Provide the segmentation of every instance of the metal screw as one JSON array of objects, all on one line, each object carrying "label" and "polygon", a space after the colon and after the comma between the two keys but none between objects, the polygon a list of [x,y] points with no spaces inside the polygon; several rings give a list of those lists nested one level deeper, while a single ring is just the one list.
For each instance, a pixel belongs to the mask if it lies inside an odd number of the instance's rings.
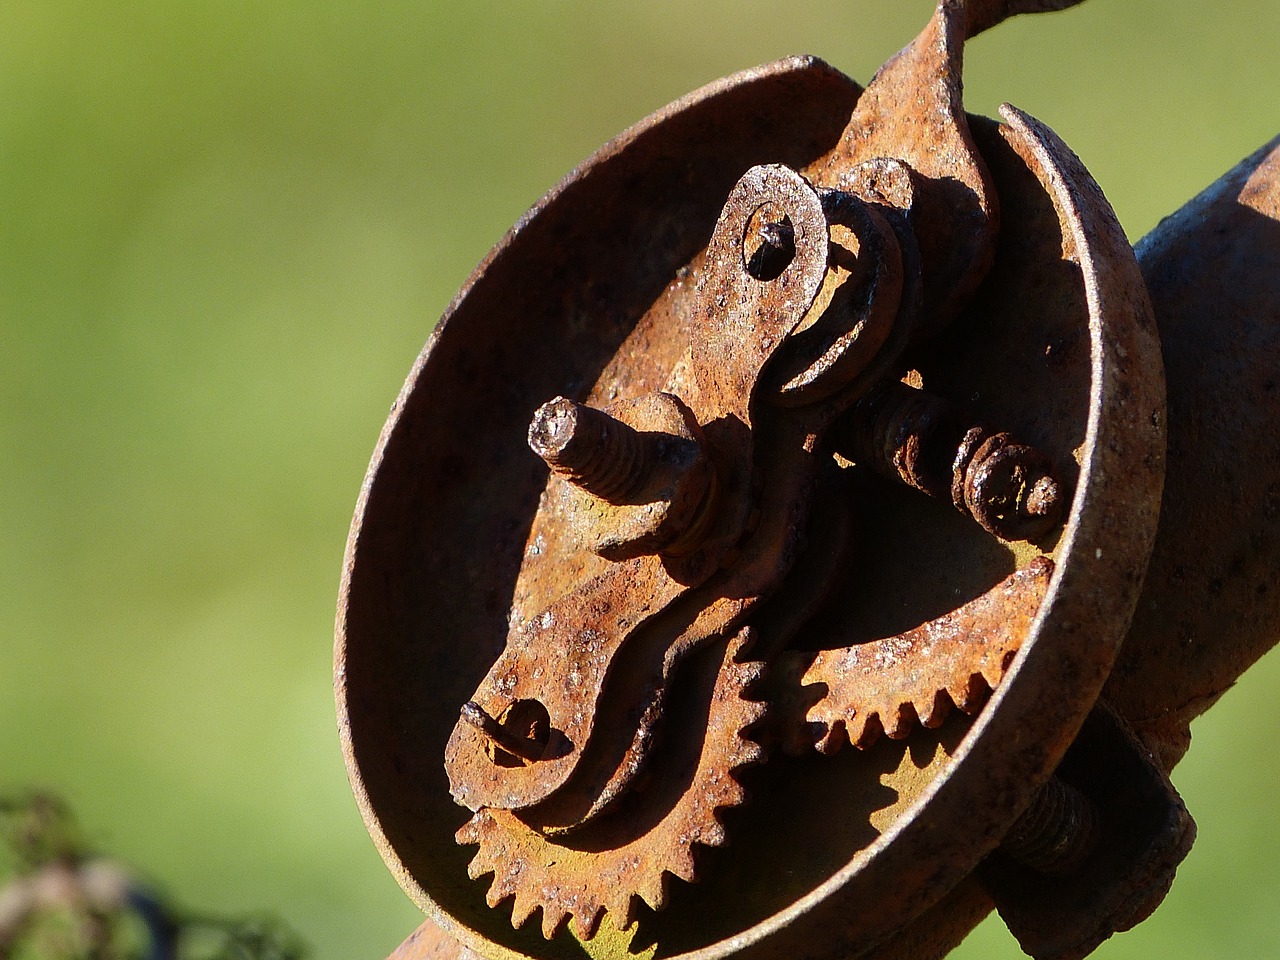
[{"label": "metal screw", "polygon": [[948,498],[951,492],[952,468],[958,443],[963,433],[951,403],[894,379],[877,386],[858,402],[850,416],[842,422],[839,445],[855,462],[864,463],[886,478],[898,481],[933,497]]},{"label": "metal screw", "polygon": [[649,450],[644,438],[633,428],[602,411],[563,397],[558,397],[541,406],[535,413],[528,431],[529,446],[554,472],[600,498],[613,503],[621,503],[644,482],[648,466]]},{"label": "metal screw", "polygon": [[985,436],[978,427],[968,432],[957,453],[953,469],[952,499],[958,509],[969,514],[988,531],[1007,540],[1034,540],[1049,532],[1061,519],[1065,502],[1047,457],[1035,448],[1015,443],[1006,432]]},{"label": "metal screw", "polygon": [[850,459],[931,496],[950,500],[961,513],[970,516],[989,532],[1006,540],[1034,540],[1044,535],[1060,522],[1067,503],[1047,456],[1035,448],[1014,442],[1008,433],[989,434],[982,426],[964,430],[950,402],[896,380],[879,385],[862,398],[838,428],[837,449]]},{"label": "metal screw", "polygon": [[1099,833],[1099,814],[1093,802],[1080,791],[1055,775],[1038,791],[1031,804],[1017,820],[1002,844],[1002,849],[1017,861],[1043,874],[1066,873],[1078,866],[1088,857],[1097,844]]}]

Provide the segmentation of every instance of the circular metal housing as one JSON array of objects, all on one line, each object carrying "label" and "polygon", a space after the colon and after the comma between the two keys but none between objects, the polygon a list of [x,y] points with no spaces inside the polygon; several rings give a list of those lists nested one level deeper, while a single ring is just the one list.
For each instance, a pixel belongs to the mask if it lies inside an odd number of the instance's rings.
[{"label": "circular metal housing", "polygon": [[[1004,124],[970,121],[999,196],[1002,228],[994,266],[950,331],[911,358],[927,389],[958,400],[1047,453],[1073,499],[1064,529],[1035,545],[1001,543],[950,508],[852,468],[856,560],[833,589],[835,619],[823,626],[849,643],[906,630],[971,600],[1044,551],[1056,562],[1048,594],[1016,661],[980,715],[834,757],[773,757],[751,784],[754,800],[734,814],[704,882],[675,891],[664,911],[642,913],[632,946],[656,945],[657,957],[827,958],[860,956],[943,901],[959,938],[987,907],[966,878],[1002,838],[1069,747],[1101,689],[1133,613],[1155,533],[1163,471],[1163,380],[1154,323],[1133,253],[1101,192],[1073,154],[1044,126],[1007,107]],[[338,615],[335,684],[344,754],[362,814],[386,862],[409,895],[457,941],[489,957],[582,955],[567,933],[548,943],[532,925],[518,931],[485,901],[486,885],[467,878],[468,851],[453,840],[469,813],[452,801],[441,758],[460,709],[501,650],[523,563],[544,546],[529,536],[547,470],[525,443],[530,414],[551,396],[580,396],[599,406],[662,389],[685,352],[703,251],[724,199],[745,169],[780,162],[818,178],[862,91],[820,60],[796,58],[731,77],[673,104],[608,144],[531,210],[478,268],[437,327],[391,412],[362,489],[347,549]]]}]

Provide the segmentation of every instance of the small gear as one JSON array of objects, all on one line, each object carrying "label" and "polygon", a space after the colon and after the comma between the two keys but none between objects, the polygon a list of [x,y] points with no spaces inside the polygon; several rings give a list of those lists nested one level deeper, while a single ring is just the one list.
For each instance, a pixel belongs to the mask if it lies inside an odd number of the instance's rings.
[{"label": "small gear", "polygon": [[550,940],[572,916],[577,935],[586,940],[593,936],[605,911],[619,930],[631,925],[636,895],[655,911],[665,906],[668,874],[690,883],[696,878],[694,846],[717,847],[727,839],[719,814],[746,801],[746,791],[738,779],[739,771],[764,760],[764,749],[746,735],[764,716],[767,704],[749,698],[765,667],[761,661],[738,662],[752,644],[751,629],[746,627],[731,639],[714,644],[683,665],[664,717],[665,738],[651,762],[662,769],[650,782],[636,786],[613,812],[575,833],[553,839],[531,828],[512,811],[482,808],[455,834],[459,844],[480,846],[467,871],[473,879],[494,874],[486,899],[492,908],[512,898],[512,926],[521,927],[537,908],[542,908],[542,933]]},{"label": "small gear", "polygon": [[778,664],[777,678],[781,687],[779,710],[785,748],[791,753],[814,747],[823,754],[835,754],[847,741],[865,749],[883,733],[893,740],[906,738],[918,722],[929,729],[942,725],[953,706],[967,714],[975,714],[1003,678],[1027,635],[1048,588],[1054,565],[1047,557],[1038,557],[986,593],[946,615],[898,636],[816,654],[785,653]]}]

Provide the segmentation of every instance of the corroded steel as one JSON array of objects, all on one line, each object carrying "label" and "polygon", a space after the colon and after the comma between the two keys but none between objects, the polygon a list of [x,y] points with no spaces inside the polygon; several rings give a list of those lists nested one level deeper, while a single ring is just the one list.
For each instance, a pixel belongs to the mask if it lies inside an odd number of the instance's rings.
[{"label": "corroded steel", "polygon": [[716,504],[716,480],[701,431],[693,412],[676,396],[659,392],[617,404],[609,411],[603,411],[559,397],[536,410],[529,432],[530,446],[555,473],[570,483],[558,489],[566,501],[564,507],[583,547],[609,560],[625,560],[647,554],[682,556],[699,548]]},{"label": "corroded steel", "polygon": [[[548,940],[572,912],[581,936],[592,936],[605,903],[617,926],[629,923],[633,896],[659,907],[662,871],[691,882],[697,876],[686,846],[710,829],[676,803],[668,831],[651,826],[630,843],[594,841],[586,857],[549,838],[580,833],[604,814],[606,828],[626,815],[619,807],[641,774],[671,779],[669,694],[684,661],[720,634],[735,630],[785,578],[808,520],[818,441],[835,418],[888,371],[907,344],[941,328],[959,294],[978,283],[989,264],[994,237],[989,176],[971,140],[958,95],[963,8],[943,4],[923,36],[875,79],[822,172],[825,179],[858,189],[843,173],[878,155],[914,164],[909,242],[922,250],[917,283],[925,296],[903,300],[903,257],[879,201],[844,190],[820,190],[781,164],[752,167],[730,192],[705,253],[705,269],[695,289],[685,375],[671,374],[658,394],[614,402],[610,414],[556,402],[536,414],[530,440],[554,471],[535,522],[613,529],[607,536],[560,538],[567,548],[538,562],[556,562],[556,598],[526,621],[513,621],[505,649],[466,705],[444,756],[454,798],[477,815],[458,840],[482,845],[471,874],[494,873],[489,905],[514,897],[511,920],[517,928],[539,907]],[[677,557],[659,550],[622,552],[614,544],[643,541],[618,514],[637,491],[647,470],[641,433],[651,396],[680,397],[704,443],[716,480],[716,501],[700,541]],[[498,716],[517,708],[539,711],[549,729],[532,750],[518,734],[505,751]],[[804,369],[784,382],[785,413],[768,410],[774,391],[764,372],[777,353]],[[998,480],[976,483],[969,469],[964,507],[983,520]],[[596,554],[619,563],[590,578],[574,577],[584,538]],[[740,730],[708,715],[708,742],[733,743]],[[558,870],[549,876],[535,867],[540,858],[515,839],[528,833]],[[988,475],[994,437],[972,458],[980,477]],[[942,216],[958,204],[957,189],[976,206],[965,216]],[[568,458],[579,433],[595,438],[587,453]],[[706,772],[714,783],[731,780],[723,764]],[[697,777],[681,784],[689,796],[701,793]],[[930,147],[941,139],[950,153],[946,162]],[[914,112],[891,108],[896,101],[916,102]],[[573,431],[543,429],[571,419]],[[893,326],[910,331],[891,344]]]},{"label": "corroded steel", "polygon": [[909,211],[919,246],[926,295],[917,322],[922,334],[939,331],[969,299],[991,263],[998,226],[998,206],[986,165],[974,144],[962,102],[962,52],[968,29],[966,5],[946,0],[915,42],[884,64],[859,101],[839,144],[813,174],[820,179],[854,191],[867,190],[867,170],[878,172],[878,161],[888,158],[907,163],[916,195]]},{"label": "corroded steel", "polygon": [[[674,104],[606,146],[535,208],[472,276],[415,367],[378,446],[352,527],[339,612],[336,684],[346,759],[368,827],[401,883],[433,917],[396,956],[563,956],[572,938],[656,946],[660,957],[912,960],[943,955],[995,904],[1032,957],[1071,960],[1155,909],[1195,834],[1167,773],[1186,745],[1186,725],[1274,640],[1279,591],[1256,589],[1278,569],[1280,462],[1258,444],[1275,433],[1274,361],[1280,292],[1256,275],[1280,276],[1280,149],[1261,152],[1139,247],[1143,270],[1095,182],[1049,128],[1008,106],[997,123],[964,113],[960,80],[964,40],[1014,14],[1065,8],[1077,0],[942,0],[924,32],[863,89],[819,61],[795,59],[727,79]],[[1257,508],[1261,525],[1242,533],[1235,505],[1206,509],[1204,477],[1245,461],[1257,467],[1218,486]],[[1173,381],[1168,414],[1151,289]],[[1175,452],[1163,508],[1166,430]],[[1214,628],[1235,617],[1253,618],[1232,635]]]},{"label": "corroded steel", "polygon": [[[1046,558],[1038,558],[982,596],[941,617],[897,636],[841,648],[826,646],[816,656],[793,653],[778,658],[774,721],[785,728],[784,739],[794,745],[808,731],[820,753],[834,753],[847,741],[864,749],[883,733],[894,740],[909,736],[917,722],[928,728],[941,727],[953,706],[970,715],[977,712],[991,690],[996,689],[1028,634],[1048,587],[1053,566]],[[818,691],[816,702],[806,703],[805,689]]]},{"label": "corroded steel", "polygon": [[1041,789],[1031,804],[1016,821],[1002,842],[1001,851],[1039,874],[1065,874],[1077,870],[1096,848],[1100,833],[1098,808],[1082,792],[1055,775]]},{"label": "corroded steel", "polygon": [[1067,502],[1049,459],[1032,447],[1017,443],[1008,433],[991,433],[979,425],[966,429],[953,404],[902,382],[891,380],[868,392],[838,427],[834,436],[837,453],[931,496],[950,499],[961,514],[973,517],[985,530],[1006,540],[1039,540],[1058,526]]},{"label": "corroded steel", "polygon": [[755,661],[739,662],[749,637],[745,634],[713,648],[694,668],[684,691],[691,705],[677,714],[702,719],[702,724],[686,727],[677,750],[663,755],[666,768],[643,793],[633,796],[629,805],[593,828],[575,832],[573,845],[558,844],[510,812],[484,808],[459,830],[459,842],[480,847],[468,869],[475,878],[493,874],[487,899],[494,907],[511,897],[513,922],[518,926],[540,907],[542,932],[550,939],[572,915],[576,935],[593,937],[605,910],[619,929],[629,926],[634,916],[633,894],[652,910],[662,909],[667,899],[667,874],[689,882],[695,878],[694,846],[722,846],[727,836],[718,813],[741,804],[747,795],[739,780],[740,770],[762,760],[762,748],[742,733],[762,718],[766,704],[750,699],[750,690],[758,681],[764,664]]},{"label": "corroded steel", "polygon": [[1171,769],[1190,743],[1189,722],[1210,707],[1280,636],[1280,442],[1280,181],[1280,136],[1256,152],[1155,229],[1136,249],[1157,313],[1166,365],[1178,386],[1169,403],[1169,471],[1150,578],[1140,610],[1107,687],[1107,695]]}]

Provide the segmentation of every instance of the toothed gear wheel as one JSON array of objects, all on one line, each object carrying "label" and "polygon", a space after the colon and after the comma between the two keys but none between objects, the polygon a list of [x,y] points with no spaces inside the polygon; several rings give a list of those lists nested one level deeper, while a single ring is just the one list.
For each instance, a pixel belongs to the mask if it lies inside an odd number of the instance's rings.
[{"label": "toothed gear wheel", "polygon": [[[509,810],[481,809],[455,834],[459,844],[480,846],[467,871],[474,880],[492,872],[493,879],[486,898],[491,908],[513,898],[511,924],[519,928],[541,907],[543,935],[550,940],[572,917],[576,934],[584,940],[593,937],[606,911],[615,927],[623,930],[633,921],[635,896],[657,911],[666,903],[668,874],[690,883],[696,878],[694,846],[717,847],[726,841],[720,813],[743,803],[747,794],[737,776],[740,771],[764,760],[763,748],[744,733],[763,718],[767,704],[748,698],[765,669],[759,661],[738,662],[751,643],[748,629],[731,640],[717,644],[686,664],[672,691],[663,744],[651,761],[657,768],[651,782],[635,789],[610,815],[570,835],[552,839],[531,828]],[[691,732],[705,730],[701,741]]]},{"label": "toothed gear wheel", "polygon": [[780,668],[800,677],[793,690],[823,690],[821,697],[807,707],[800,701],[805,731],[787,730],[790,748],[807,738],[822,754],[834,754],[847,742],[866,749],[883,733],[891,739],[905,739],[918,724],[931,729],[942,725],[953,706],[966,714],[975,715],[1004,678],[1030,629],[1047,592],[1053,570],[1053,562],[1040,556],[983,595],[948,614],[901,635],[818,654],[806,668],[803,661],[790,654]]}]

